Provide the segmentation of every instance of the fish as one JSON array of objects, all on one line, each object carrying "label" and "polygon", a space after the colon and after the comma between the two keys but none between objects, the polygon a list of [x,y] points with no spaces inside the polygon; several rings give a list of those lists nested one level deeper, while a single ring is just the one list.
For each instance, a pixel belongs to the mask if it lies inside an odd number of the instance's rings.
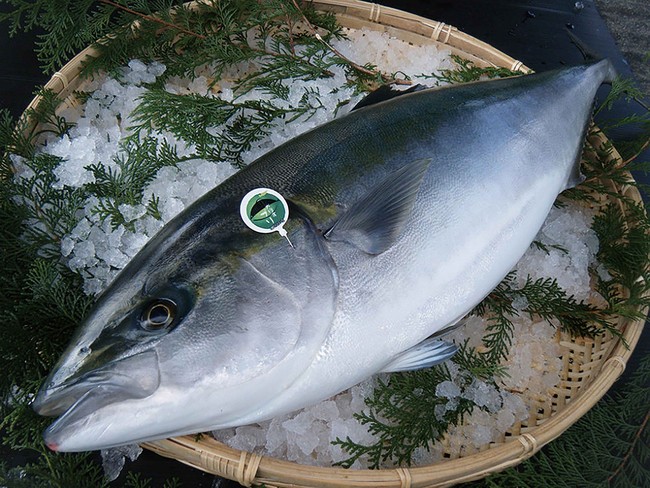
[{"label": "fish", "polygon": [[[597,89],[616,75],[608,59],[541,73],[421,90],[370,103],[281,144],[204,195],[161,229],[104,290],[37,394],[32,406],[39,415],[58,417],[43,433],[46,446],[55,451],[85,451],[260,422],[321,401],[379,372],[407,371],[429,367],[450,358],[458,348],[439,336],[469,313],[508,274],[531,244],[560,192],[581,182],[579,163]],[[285,198],[288,214],[279,207],[287,240],[272,229],[260,234],[242,220],[240,207],[243,197],[256,188],[268,188]]]}]

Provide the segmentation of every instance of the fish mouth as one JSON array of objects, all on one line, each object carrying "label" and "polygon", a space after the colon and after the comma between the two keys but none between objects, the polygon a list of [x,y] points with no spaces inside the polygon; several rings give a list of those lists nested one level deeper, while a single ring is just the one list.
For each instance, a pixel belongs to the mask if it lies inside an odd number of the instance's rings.
[{"label": "fish mouth", "polygon": [[80,382],[80,380],[75,380],[66,382],[58,386],[49,388],[41,388],[32,403],[32,409],[39,415],[56,417],[64,413],[92,388],[92,386]]},{"label": "fish mouth", "polygon": [[157,353],[153,350],[148,350],[108,364],[100,368],[85,373],[77,377],[73,376],[59,385],[49,385],[47,381],[37,395],[32,404],[32,408],[41,416],[60,416],[44,433],[46,443],[52,450],[56,450],[63,438],[72,435],[76,425],[83,421],[88,422],[91,415],[106,406],[126,400],[146,398],[155,392],[160,384],[160,373]]}]

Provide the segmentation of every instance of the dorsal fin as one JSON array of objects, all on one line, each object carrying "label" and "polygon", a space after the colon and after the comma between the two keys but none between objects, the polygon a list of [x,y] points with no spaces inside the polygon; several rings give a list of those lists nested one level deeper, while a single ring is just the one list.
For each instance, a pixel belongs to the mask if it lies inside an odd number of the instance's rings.
[{"label": "dorsal fin", "polygon": [[363,197],[338,220],[329,231],[324,234],[326,238],[333,241],[344,241],[352,244],[369,254],[377,255],[391,247],[400,234],[406,221],[411,213],[416,196],[425,173],[431,163],[431,159],[421,159],[406,165],[392,173]]},{"label": "dorsal fin", "polygon": [[359,102],[355,106],[352,111],[397,97],[402,95],[427,89],[428,87],[420,84],[416,84],[405,90],[397,90],[392,87],[392,85],[383,85],[371,92]]}]

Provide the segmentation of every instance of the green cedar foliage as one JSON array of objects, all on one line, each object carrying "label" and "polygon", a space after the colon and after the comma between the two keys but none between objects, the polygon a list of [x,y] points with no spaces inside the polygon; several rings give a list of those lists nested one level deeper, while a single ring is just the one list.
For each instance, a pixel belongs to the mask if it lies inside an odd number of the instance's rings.
[{"label": "green cedar foliage", "polygon": [[[55,456],[51,455],[41,459],[36,463],[29,463],[18,468],[10,468],[5,462],[0,462],[0,484],[7,488],[108,488],[115,485],[109,483],[104,477],[102,467],[92,460],[90,455],[81,454],[73,455],[68,454]],[[138,473],[128,472],[122,488],[154,488],[150,480]],[[170,478],[163,483],[162,488],[181,488],[183,484],[176,478]]]},{"label": "green cedar foliage", "polygon": [[540,278],[534,281],[529,275],[521,288],[514,288],[516,274],[512,272],[474,309],[473,314],[487,317],[489,322],[483,342],[487,349],[486,354],[490,363],[498,364],[502,360],[507,358],[512,335],[514,331],[511,318],[520,314],[512,304],[516,299],[524,299],[527,304],[523,311],[532,319],[541,318],[558,325],[562,330],[576,336],[592,336],[607,331],[615,335],[620,335],[619,331],[607,320],[607,314],[592,305],[577,301],[558,286],[556,280],[548,278]]},{"label": "green cedar foliage", "polygon": [[483,68],[476,66],[469,60],[464,59],[457,55],[452,54],[451,57],[457,67],[453,69],[444,70],[440,73],[434,76],[440,84],[449,84],[473,82],[484,78],[491,79],[522,75],[522,73],[504,68],[496,67],[489,67]]},{"label": "green cedar foliage", "polygon": [[637,169],[644,170],[650,162],[633,161],[637,155],[650,145],[648,134],[650,130],[650,108],[643,100],[647,97],[642,91],[634,85],[634,80],[618,78],[613,82],[611,91],[598,109],[596,114],[604,115],[613,105],[616,100],[624,99],[629,103],[636,103],[645,109],[639,114],[634,114],[621,119],[609,119],[600,123],[601,128],[606,134],[623,126],[630,126],[636,129],[637,136],[625,141],[617,141],[617,149],[622,156],[624,161],[631,163],[629,169],[633,171]]},{"label": "green cedar foliage", "polygon": [[[121,225],[131,231],[135,231],[135,223],[126,220],[120,208],[121,205],[136,205],[142,202],[144,188],[153,179],[160,168],[167,166],[174,166],[188,157],[181,158],[177,155],[176,148],[164,140],[160,142],[152,137],[145,137],[141,140],[133,138],[122,146],[123,151],[114,158],[116,169],[108,168],[100,163],[91,164],[87,168],[93,173],[94,181],[85,185],[85,190],[99,199],[99,203],[93,208],[92,212],[99,215],[102,221],[109,220],[114,231]],[[160,214],[157,207],[157,200],[155,196],[147,203],[147,213],[160,220]]]},{"label": "green cedar foliage", "polygon": [[[311,79],[329,74],[327,68],[330,63],[345,63],[342,59],[324,60],[325,54],[320,41],[309,33],[295,29],[296,24],[306,18],[314,27],[321,28],[325,43],[332,35],[341,35],[333,16],[320,13],[306,3],[301,10],[295,2],[278,0],[259,2],[255,0],[232,0],[199,2],[191,6],[177,0],[142,1],[78,0],[5,0],[14,10],[0,15],[0,21],[9,21],[11,33],[38,27],[48,32],[41,36],[37,48],[38,55],[46,72],[53,72],[73,55],[92,44],[100,55],[86,61],[85,74],[91,74],[100,70],[112,71],[134,58],[145,60],[157,59],[168,65],[168,75],[193,76],[196,67],[208,61],[215,61],[217,79],[225,68],[239,62],[261,58],[264,62],[263,67],[254,78],[256,85],[268,84],[288,77],[287,73]],[[255,29],[257,34],[251,40],[250,29]],[[297,45],[302,45],[299,53]]]},{"label": "green cedar foliage", "polygon": [[[9,12],[0,14],[0,21],[10,22],[10,33],[15,33],[21,30],[28,31],[38,27],[47,33],[39,36],[36,51],[43,68],[48,73],[54,72],[70,58],[83,49],[101,39],[101,45],[107,47],[114,43],[115,49],[108,48],[101,51],[108,56],[105,64],[123,62],[129,51],[122,44],[129,40],[133,40],[135,36],[131,23],[139,16],[129,12],[138,9],[140,16],[153,15],[156,8],[167,12],[171,6],[182,2],[161,0],[154,2],[137,1],[129,2],[115,2],[108,0],[4,0],[14,8]],[[107,32],[111,32],[115,34],[105,38]],[[149,44],[145,47],[151,48]]]},{"label": "green cedar foliage", "polygon": [[[45,184],[54,163],[52,157],[42,155],[23,161],[26,176],[12,179],[14,164],[5,149],[12,148],[19,154],[34,154],[34,148],[23,135],[12,130],[10,117],[2,112],[0,128],[1,171],[0,184],[0,257],[4,269],[0,276],[0,321],[0,369],[4,372],[0,377],[0,430],[3,444],[17,451],[23,450],[40,454],[36,462],[23,467],[26,477],[4,465],[0,466],[0,483],[4,486],[78,486],[77,477],[82,474],[90,486],[102,486],[94,481],[101,478],[97,465],[88,463],[86,455],[58,457],[47,452],[41,440],[41,433],[48,421],[37,416],[29,406],[30,400],[65,346],[68,338],[93,301],[81,293],[79,278],[62,265],[57,251],[61,237],[70,230],[75,221],[74,216],[80,202],[79,195],[68,189],[57,190]],[[30,194],[34,204],[25,204]],[[36,175],[41,175],[45,180],[39,181]]]},{"label": "green cedar foliage", "polygon": [[[391,375],[388,382],[379,379],[372,396],[366,401],[369,410],[354,415],[362,425],[367,425],[370,432],[379,437],[379,441],[373,445],[367,446],[353,442],[349,437],[344,440],[338,439],[334,441],[334,445],[339,445],[349,453],[350,457],[338,464],[344,467],[349,467],[363,455],[373,468],[378,468],[387,461],[400,465],[409,464],[414,451],[421,447],[427,449],[430,441],[440,439],[450,425],[456,425],[462,421],[463,415],[471,413],[475,405],[469,400],[460,397],[457,408],[447,411],[440,419],[435,406],[446,405],[447,399],[436,396],[436,387],[441,383],[452,379],[448,368],[443,364],[428,369]],[[467,384],[471,383],[471,377],[468,373],[465,377]]]},{"label": "green cedar foliage", "polygon": [[[166,130],[196,148],[193,157],[216,161],[227,160],[238,167],[243,167],[242,154],[251,148],[252,143],[270,134],[275,124],[279,119],[292,120],[302,116],[309,116],[322,107],[317,90],[306,90],[297,106],[282,107],[276,102],[263,100],[225,101],[219,98],[210,98],[196,94],[183,95],[170,93],[164,89],[154,88],[142,95],[139,105],[133,114],[138,125],[133,127],[134,133],[139,134]],[[286,86],[279,84],[273,87],[273,93],[277,98],[287,100]],[[210,129],[224,124],[226,126],[217,133]]]},{"label": "green cedar foliage", "polygon": [[4,463],[0,463],[0,483],[7,488],[103,488],[108,486],[103,477],[101,466],[91,461],[89,455],[69,455],[61,456],[47,455],[40,458],[38,462],[28,464],[19,468],[10,468]]}]

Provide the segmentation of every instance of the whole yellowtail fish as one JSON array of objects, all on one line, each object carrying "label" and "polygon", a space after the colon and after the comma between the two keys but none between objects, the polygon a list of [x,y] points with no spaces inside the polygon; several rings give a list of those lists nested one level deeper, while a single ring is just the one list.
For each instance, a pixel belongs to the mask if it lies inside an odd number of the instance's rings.
[{"label": "whole yellowtail fish", "polygon": [[[400,371],[428,367],[452,356],[455,346],[430,336],[459,321],[505,277],[530,245],[559,193],[579,181],[579,161],[597,87],[614,76],[609,61],[543,73],[414,92],[360,108],[283,144],[219,185],[175,218],[141,250],[100,297],[32,404],[41,415],[60,416],[44,433],[47,446],[57,451],[82,451],[257,422],[315,403],[382,371]],[[258,233],[240,215],[242,199],[256,188],[274,189],[286,202],[289,216],[284,225],[287,240],[277,232]],[[285,211],[278,196],[260,210],[259,222]]]}]

